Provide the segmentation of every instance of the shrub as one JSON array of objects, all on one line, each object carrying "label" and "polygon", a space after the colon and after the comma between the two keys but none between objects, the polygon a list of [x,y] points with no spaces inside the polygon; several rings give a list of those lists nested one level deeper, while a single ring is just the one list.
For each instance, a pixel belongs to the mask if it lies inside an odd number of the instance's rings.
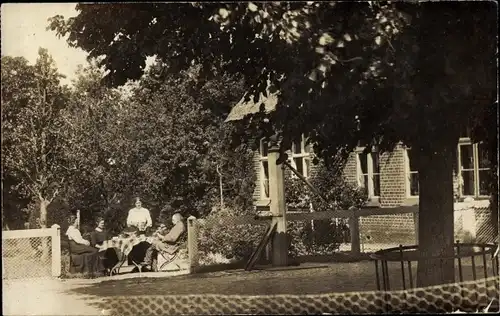
[{"label": "shrub", "polygon": [[[306,208],[310,208],[317,212],[339,209],[348,209],[354,207],[361,207],[366,199],[362,190],[354,187],[348,183],[343,176],[342,172],[342,168],[328,168],[322,163],[316,165],[313,173],[309,180],[312,185],[325,197],[327,201],[316,195],[302,180],[292,177],[290,172],[285,172],[285,186],[286,202],[288,207]],[[296,223],[289,222],[288,227],[288,232],[291,239],[289,251],[291,255],[329,254],[337,250],[342,242],[348,242],[349,231],[346,219],[339,218],[330,220],[316,220],[308,222]]]},{"label": "shrub", "polygon": [[[220,262],[225,260],[216,258],[221,256],[227,259],[235,260],[248,259],[264,235],[265,231],[265,225],[243,225],[233,226],[220,224],[219,220],[232,216],[247,215],[252,212],[242,210],[238,211],[238,207],[228,207],[224,208],[214,207],[205,220],[208,225],[200,227],[199,238],[199,249],[201,256],[200,261],[213,262]],[[315,171],[309,180],[312,184],[316,188],[327,198],[329,203],[323,201],[312,193],[310,189],[302,180],[292,177],[290,172],[285,172],[285,186],[286,202],[288,207],[305,208],[311,207],[316,211],[324,211],[334,209],[347,209],[351,207],[361,207],[365,201],[364,192],[348,184],[339,169],[327,169],[324,163],[316,166]],[[303,222],[288,222],[287,232],[289,240],[289,255],[294,256],[321,254],[330,254],[337,250],[342,242],[349,242],[349,232],[346,219],[333,219],[331,220],[319,220]]]},{"label": "shrub", "polygon": [[[228,259],[235,260],[248,260],[265,233],[265,225],[253,225],[249,224],[243,225],[223,225],[218,221],[228,217],[242,215],[232,209],[226,208],[213,208],[212,212],[205,218],[206,225],[200,227],[199,236],[199,250],[202,256],[207,257],[219,254]],[[205,258],[199,258],[202,260]]]}]

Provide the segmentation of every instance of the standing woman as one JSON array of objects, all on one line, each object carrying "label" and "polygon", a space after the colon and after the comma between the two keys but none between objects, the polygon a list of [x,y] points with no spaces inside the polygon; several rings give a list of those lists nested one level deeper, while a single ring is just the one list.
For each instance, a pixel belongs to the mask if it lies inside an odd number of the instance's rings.
[{"label": "standing woman", "polygon": [[77,218],[75,215],[70,215],[68,220],[69,226],[66,232],[69,241],[70,251],[72,255],[77,255],[72,258],[73,264],[77,271],[75,272],[88,273],[93,274],[97,272],[101,272],[105,270],[104,266],[98,254],[98,250],[90,245],[90,241],[83,239],[83,238],[79,230]]},{"label": "standing woman", "polygon": [[96,226],[95,230],[91,233],[90,237],[91,237],[90,245],[98,249],[99,250],[98,254],[101,259],[108,274],[111,270],[118,262],[118,257],[115,248],[108,248],[104,249],[102,245],[104,241],[108,240],[108,236],[105,230],[105,222],[103,218],[99,217],[96,221]]},{"label": "standing woman", "polygon": [[152,227],[152,221],[150,211],[142,206],[142,203],[139,197],[135,197],[135,207],[129,210],[127,220],[126,220],[128,231],[136,231],[140,233],[144,233],[148,228]]}]

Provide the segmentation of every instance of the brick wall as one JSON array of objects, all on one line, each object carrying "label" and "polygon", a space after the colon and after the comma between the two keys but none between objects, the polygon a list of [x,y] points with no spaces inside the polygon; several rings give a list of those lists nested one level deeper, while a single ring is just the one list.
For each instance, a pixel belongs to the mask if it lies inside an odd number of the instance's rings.
[{"label": "brick wall", "polygon": [[453,173],[453,192],[455,197],[457,197],[461,194],[460,193],[459,181],[457,173],[454,170]]},{"label": "brick wall", "polygon": [[[416,243],[413,214],[400,214],[396,215],[377,215],[360,218],[360,229],[361,237],[364,243],[375,243],[396,245],[401,244],[408,245]],[[407,180],[405,172],[405,149],[401,146],[397,146],[393,152],[381,154],[380,159],[381,182],[380,207],[397,207],[407,202]],[[494,242],[496,234],[491,224],[491,213],[488,207],[475,208],[475,233],[477,242]],[[349,184],[358,185],[356,153],[352,152],[349,157],[344,168],[344,175]],[[470,238],[459,210],[455,210],[455,238],[467,243]],[[254,194],[254,200],[261,201],[260,167],[259,152],[256,151],[254,157],[254,167],[256,174],[256,184]],[[454,192],[458,194],[458,179],[455,174],[454,181]],[[316,171],[311,163],[311,174]]]},{"label": "brick wall", "polygon": [[[405,149],[401,146],[397,146],[394,151],[385,153],[380,156],[380,198],[379,202],[381,207],[394,207],[399,206],[406,201],[406,185],[405,162]],[[348,182],[354,185],[358,185],[357,176],[357,164],[356,153],[353,152],[349,157],[344,168],[344,174]]]},{"label": "brick wall", "polygon": [[382,154],[380,158],[381,180],[380,206],[383,207],[394,207],[403,204],[406,199],[406,186],[405,163],[405,149],[399,146],[392,152]]},{"label": "brick wall", "polygon": [[349,184],[356,186],[358,185],[357,172],[357,162],[356,153],[352,152],[349,156],[347,160],[346,164],[344,168],[344,176],[346,179]]},{"label": "brick wall", "polygon": [[495,228],[492,222],[492,213],[489,207],[487,208],[475,208],[476,232],[476,241],[482,243],[492,243],[497,241],[497,237],[498,233]]},{"label": "brick wall", "polygon": [[[407,214],[369,216],[360,218],[360,231],[361,237],[364,243],[387,244],[396,246],[400,244],[409,245],[417,243],[416,238],[415,226],[413,214]],[[454,239],[463,242],[468,242],[491,243],[496,242],[497,236],[491,221],[491,211],[487,208],[473,208],[471,209],[465,209],[455,210],[454,215],[455,219],[454,224]],[[466,211],[473,211],[475,223],[469,223],[469,219],[462,216]],[[474,232],[469,231],[471,225],[476,228]]]},{"label": "brick wall", "polygon": [[408,245],[412,245],[416,243],[416,236],[414,226],[414,221],[413,214],[409,213],[410,214],[385,215],[377,215],[364,217],[360,218],[360,229],[361,237],[365,243],[389,244],[400,245],[398,244]]}]

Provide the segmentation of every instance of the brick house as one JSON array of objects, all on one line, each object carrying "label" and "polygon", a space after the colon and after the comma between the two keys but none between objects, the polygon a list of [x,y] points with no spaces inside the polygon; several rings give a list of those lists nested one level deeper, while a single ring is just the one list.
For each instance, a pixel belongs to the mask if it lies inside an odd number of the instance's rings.
[{"label": "brick house", "polygon": [[[418,205],[419,195],[418,172],[412,162],[413,151],[400,143],[392,152],[380,153],[374,151],[370,153],[364,153],[364,147],[357,147],[350,155],[344,168],[344,176],[349,183],[364,190],[367,198],[366,207],[380,208],[410,206]],[[455,222],[456,238],[463,240],[468,238],[464,233],[483,239],[491,239],[490,236],[480,236],[482,232],[489,235],[496,233],[489,232],[486,226],[489,220],[489,197],[487,183],[487,177],[491,171],[483,143],[473,143],[465,130],[464,137],[460,138],[457,148],[454,166]],[[380,215],[362,218],[360,223],[362,231],[374,241],[381,240],[389,232],[397,236],[403,242],[415,242],[414,218],[412,214]],[[254,162],[254,168],[257,181],[253,196],[255,206],[265,206],[269,204],[269,180],[267,154],[267,142],[260,140],[260,147],[255,151]],[[290,164],[300,173],[307,178],[314,172],[312,146],[307,145],[303,136],[301,140],[294,141],[288,153]],[[241,120],[246,114],[259,112],[259,107],[250,101],[250,104],[241,102],[235,106],[225,122]],[[278,100],[272,94],[270,98],[264,98],[265,111],[269,112],[273,110]]]}]

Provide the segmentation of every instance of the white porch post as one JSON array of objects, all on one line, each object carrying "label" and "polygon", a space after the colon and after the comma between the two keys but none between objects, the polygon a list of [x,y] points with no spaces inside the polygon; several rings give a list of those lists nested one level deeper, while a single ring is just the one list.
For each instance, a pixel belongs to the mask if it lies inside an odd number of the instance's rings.
[{"label": "white porch post", "polygon": [[56,277],[60,277],[61,273],[61,245],[60,230],[60,226],[56,224],[54,224],[51,228],[52,232],[51,233],[52,257],[52,276]]},{"label": "white porch post", "polygon": [[189,273],[195,273],[197,268],[199,264],[198,257],[198,225],[196,217],[190,216],[187,220],[188,245],[189,271]]},{"label": "white porch post", "polygon": [[270,210],[273,217],[273,223],[277,223],[277,228],[272,241],[272,264],[275,266],[286,266],[288,263],[288,245],[286,232],[287,228],[286,219],[286,211],[284,183],[283,165],[277,165],[276,162],[279,156],[279,145],[275,136],[271,140],[268,154],[269,178],[269,193],[271,202],[270,205]]}]

